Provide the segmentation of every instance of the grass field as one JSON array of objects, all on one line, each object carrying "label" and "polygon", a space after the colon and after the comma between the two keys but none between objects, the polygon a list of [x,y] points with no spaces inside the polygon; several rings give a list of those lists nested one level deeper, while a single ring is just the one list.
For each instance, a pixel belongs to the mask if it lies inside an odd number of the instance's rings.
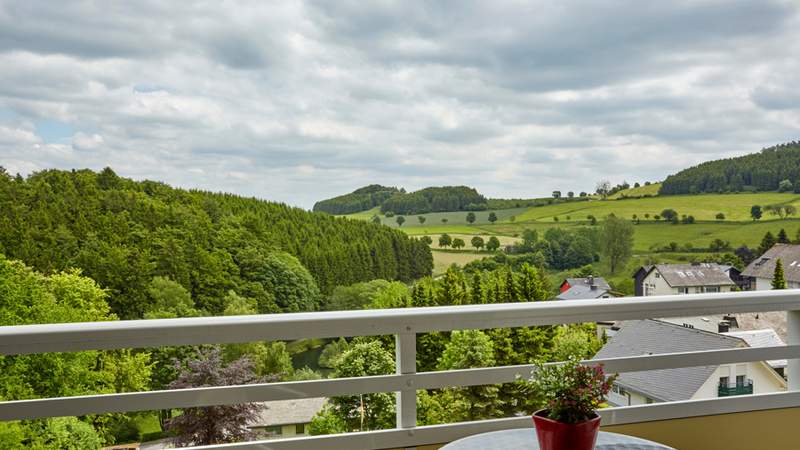
[{"label": "grass field", "polygon": [[[450,212],[430,213],[404,216],[406,220],[402,228],[411,227],[430,227],[456,225],[469,225],[466,219],[468,211],[459,211],[457,212]],[[366,220],[370,220],[376,215],[381,218],[383,224],[392,227],[398,227],[396,220],[397,216],[388,218],[383,216],[380,212],[378,207],[370,210],[349,215],[345,217]],[[528,209],[527,207],[499,210],[494,211],[499,221],[509,221],[511,217],[525,213]],[[475,225],[489,225],[488,216],[491,211],[474,211],[476,218]],[[421,225],[418,219],[419,216],[425,217],[425,223]],[[442,223],[442,219],[447,219],[446,223]]]},{"label": "grass field", "polygon": [[438,276],[445,272],[450,265],[455,264],[462,266],[472,261],[484,258],[492,254],[485,252],[459,251],[439,251],[434,248],[432,252],[434,263],[433,276]]},{"label": "grass field", "polygon": [[634,197],[648,195],[653,196],[657,196],[659,190],[661,186],[661,183],[653,183],[649,185],[643,185],[637,188],[636,187],[620,191],[608,198],[615,199],[627,196],[628,197]]},{"label": "grass field", "polygon": [[[750,209],[752,205],[789,204],[800,206],[800,195],[791,193],[749,193],[745,194],[722,194],[671,196],[664,196],[636,199],[577,202],[530,208],[523,213],[516,216],[516,222],[535,221],[553,222],[555,216],[561,221],[585,221],[588,215],[593,215],[599,219],[613,213],[619,217],[630,218],[636,213],[642,219],[645,214],[656,215],[668,208],[674,209],[681,215],[692,215],[698,220],[714,220],[717,213],[724,213],[726,220],[741,221],[750,220]],[[762,220],[776,220],[777,216],[765,215]]]},{"label": "grass field", "polygon": [[[466,249],[474,249],[471,245],[471,240],[476,234],[481,236],[485,241],[493,234],[487,233],[474,233],[470,234],[452,233],[448,233],[452,239],[459,238],[463,239],[466,244]],[[520,238],[502,235],[495,235],[502,246],[511,245],[521,240]],[[438,247],[438,238],[442,235],[441,234],[431,234],[429,235],[433,241],[432,248],[437,249]]]}]

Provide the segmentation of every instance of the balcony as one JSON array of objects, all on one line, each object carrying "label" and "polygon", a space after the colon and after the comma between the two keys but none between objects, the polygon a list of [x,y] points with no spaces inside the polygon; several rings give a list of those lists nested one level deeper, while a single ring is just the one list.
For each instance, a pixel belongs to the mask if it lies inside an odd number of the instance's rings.
[{"label": "balcony", "polygon": [[[209,446],[203,449],[274,450],[437,448],[442,444],[475,433],[533,426],[527,416],[429,426],[416,426],[416,390],[507,383],[530,373],[531,365],[497,367],[420,373],[416,371],[416,335],[422,333],[462,329],[478,329],[653,318],[699,316],[720,313],[786,311],[789,334],[787,347],[740,348],[628,357],[599,360],[609,373],[615,373],[782,359],[788,359],[789,391],[602,409],[603,429],[652,439],[683,450],[739,450],[765,448],[793,448],[796,444],[792,431],[800,415],[800,291],[769,291],[624,298],[607,301],[586,300],[336,312],[36,325],[0,327],[0,355],[8,355],[181,345],[217,344],[350,336],[394,335],[396,344],[396,373],[392,375],[85,396],[0,402],[0,421],[190,407],[381,392],[396,392],[397,429]],[[706,430],[726,429],[724,439]],[[751,423],[759,423],[757,432]]]},{"label": "balcony", "polygon": [[718,387],[718,397],[724,397],[742,395],[749,395],[753,394],[753,384],[752,380],[748,380],[744,383],[740,384],[720,384]]}]

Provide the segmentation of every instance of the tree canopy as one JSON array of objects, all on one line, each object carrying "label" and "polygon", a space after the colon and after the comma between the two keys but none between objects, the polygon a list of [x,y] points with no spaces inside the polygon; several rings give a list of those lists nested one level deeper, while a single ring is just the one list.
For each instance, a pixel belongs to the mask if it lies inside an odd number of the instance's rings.
[{"label": "tree canopy", "polygon": [[87,170],[72,171],[46,170],[23,178],[0,173],[0,248],[8,255],[46,273],[76,267],[108,290],[111,310],[122,318],[141,318],[158,300],[148,291],[157,276],[181,285],[190,294],[194,309],[217,316],[225,310],[223,300],[230,290],[256,301],[260,312],[313,310],[319,303],[319,295],[330,293],[335,286],[376,279],[410,281],[429,274],[433,264],[429,246],[399,231],[375,224],[312,213],[286,205],[232,195],[177,189],[152,181],[137,182],[119,177],[109,168],[97,173]]},{"label": "tree canopy", "polygon": [[800,173],[800,142],[791,142],[764,149],[759,152],[739,157],[710,161],[681,171],[666,178],[661,185],[659,193],[664,195],[726,192],[739,192],[749,190],[768,191],[797,189]]}]

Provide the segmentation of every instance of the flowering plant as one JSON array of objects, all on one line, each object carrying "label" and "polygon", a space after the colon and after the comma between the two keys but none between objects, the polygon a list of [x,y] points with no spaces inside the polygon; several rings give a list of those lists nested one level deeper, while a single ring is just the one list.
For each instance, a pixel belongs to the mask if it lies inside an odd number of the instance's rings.
[{"label": "flowering plant", "polygon": [[595,417],[595,410],[600,407],[618,375],[606,376],[601,365],[590,366],[582,365],[578,359],[572,358],[561,364],[547,364],[537,363],[530,380],[530,386],[534,393],[546,401],[546,417],[564,423],[573,424],[586,421]]}]

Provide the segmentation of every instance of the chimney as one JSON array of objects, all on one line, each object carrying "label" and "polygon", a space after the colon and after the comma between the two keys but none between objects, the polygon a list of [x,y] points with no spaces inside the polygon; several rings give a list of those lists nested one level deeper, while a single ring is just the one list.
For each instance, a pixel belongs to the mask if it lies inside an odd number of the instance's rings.
[{"label": "chimney", "polygon": [[730,323],[726,321],[720,321],[718,325],[718,332],[721,333],[729,332],[730,330]]},{"label": "chimney", "polygon": [[727,314],[723,316],[723,320],[727,322],[729,325],[729,329],[737,329],[739,328],[738,321],[734,315]]}]

